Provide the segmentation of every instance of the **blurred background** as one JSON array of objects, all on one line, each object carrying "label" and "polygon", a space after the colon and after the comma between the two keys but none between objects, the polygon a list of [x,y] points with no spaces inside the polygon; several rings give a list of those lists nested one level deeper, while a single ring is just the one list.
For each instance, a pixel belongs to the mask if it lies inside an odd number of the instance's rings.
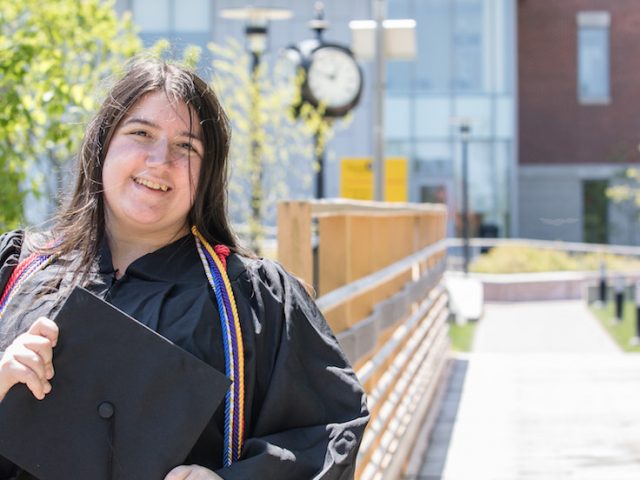
[{"label": "blurred background", "polygon": [[[376,153],[377,68],[375,59],[358,54],[350,21],[375,19],[377,2],[383,4],[385,20],[408,19],[415,21],[413,39],[400,38],[399,43],[414,41],[410,56],[385,58],[382,83],[382,150],[387,162],[389,199],[413,202],[442,202],[448,207],[448,235],[462,235],[463,145],[466,141],[469,222],[470,236],[513,237],[620,244],[638,244],[637,209],[634,192],[610,192],[612,187],[637,184],[627,168],[637,163],[639,121],[634,103],[636,82],[640,71],[631,53],[637,42],[636,24],[640,7],[635,1],[469,0],[389,0],[385,2],[326,0],[322,16],[328,22],[322,40],[352,49],[363,73],[362,96],[346,118],[331,122],[332,133],[322,167],[323,197],[374,199],[372,188],[357,188],[359,183],[368,184],[367,172]],[[32,45],[45,60],[102,64],[111,56],[125,57],[165,40],[169,56],[181,58],[186,47],[200,47],[196,68],[210,81],[225,74],[219,48],[236,48],[235,65],[254,51],[247,28],[253,22],[264,27],[264,38],[256,53],[271,82],[289,47],[317,37],[308,22],[317,16],[316,1],[301,1],[125,0],[99,3],[101,9],[110,8],[118,18],[108,20],[106,11],[84,23],[72,21],[73,2],[20,2],[21,8],[3,0],[4,21],[9,23],[10,10],[22,10],[23,27],[32,26],[24,15],[53,15],[47,11],[54,8],[64,20],[47,22],[51,32]],[[278,145],[276,156],[292,155],[285,168],[274,160],[265,169],[268,178],[276,168],[293,170],[282,187],[280,179],[271,181],[282,198],[317,197],[314,181],[318,166],[313,151]],[[23,190],[56,191],[55,176],[41,175],[51,164],[65,164],[63,153],[56,145],[56,162],[43,160],[22,179]],[[39,222],[51,212],[51,193],[31,202],[23,213],[29,223]],[[103,67],[99,76],[66,78],[67,88],[93,83],[75,96],[90,96],[111,71]],[[73,38],[84,33],[97,33],[106,48],[84,47]],[[46,89],[22,106],[23,113],[46,107]],[[222,101],[235,111],[235,97],[249,95],[248,90],[222,91]],[[251,6],[268,14],[228,17],[223,13]],[[11,32],[21,27],[3,25],[6,41],[20,42]],[[275,227],[274,210],[266,207],[264,222]],[[95,105],[89,101],[71,96],[78,109]],[[27,143],[44,143],[41,132],[32,132]],[[261,94],[272,101],[273,86],[261,85]],[[299,133],[296,142],[312,142],[313,134]],[[86,115],[66,113],[70,121],[84,121]],[[121,24],[100,30],[100,19]],[[270,20],[269,9],[287,13]],[[18,166],[3,159],[3,168],[22,169]],[[50,69],[41,80],[57,81]],[[24,89],[36,86],[23,84],[17,98],[25,97]],[[125,41],[121,33],[126,28],[131,32]],[[79,128],[71,139],[77,143]],[[460,133],[468,124],[468,134]]]}]

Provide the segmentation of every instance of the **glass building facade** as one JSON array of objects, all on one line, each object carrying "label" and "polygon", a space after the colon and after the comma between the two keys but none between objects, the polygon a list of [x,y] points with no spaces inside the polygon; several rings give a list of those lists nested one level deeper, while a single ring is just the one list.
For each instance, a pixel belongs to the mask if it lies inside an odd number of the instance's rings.
[{"label": "glass building facade", "polygon": [[[472,122],[468,152],[469,180],[468,185],[472,235],[482,234],[481,230],[502,236],[516,236],[516,177],[516,0],[387,0],[387,19],[412,18],[416,20],[417,57],[412,61],[388,61],[386,65],[385,126],[385,156],[404,156],[409,163],[408,197],[411,202],[446,202],[450,215],[449,235],[459,234],[462,181],[461,175],[462,155],[458,121],[463,118]],[[229,36],[243,42],[242,22],[221,21],[218,10],[250,4],[231,0],[206,1],[202,0],[117,0],[118,11],[130,10],[146,44],[150,45],[159,37],[169,38],[178,49],[189,42],[205,46],[209,41],[222,42]],[[325,168],[325,189],[328,196],[337,196],[340,190],[340,159],[346,157],[365,157],[373,154],[372,107],[373,64],[364,61],[365,92],[347,130],[338,133],[329,146],[330,151]],[[306,22],[313,16],[314,1],[256,1],[252,5],[291,9],[295,17],[270,29],[269,40],[271,54],[286,46],[312,36]],[[326,16],[332,25],[325,35],[326,40],[349,45],[351,38],[348,20],[372,18],[372,0],[325,0]]]},{"label": "glass building facade", "polygon": [[403,155],[410,160],[410,199],[417,202],[446,201],[452,219],[457,218],[457,222],[450,222],[450,234],[455,234],[460,217],[454,213],[460,210],[462,185],[462,151],[459,130],[459,120],[465,119],[471,122],[471,133],[468,150],[469,173],[468,177],[469,204],[472,221],[472,235],[497,231],[498,236],[513,236],[516,175],[516,125],[515,2],[511,0],[389,0],[388,5],[388,18],[414,18],[416,23],[417,58],[412,62],[389,62],[387,68],[386,125],[387,155]]}]

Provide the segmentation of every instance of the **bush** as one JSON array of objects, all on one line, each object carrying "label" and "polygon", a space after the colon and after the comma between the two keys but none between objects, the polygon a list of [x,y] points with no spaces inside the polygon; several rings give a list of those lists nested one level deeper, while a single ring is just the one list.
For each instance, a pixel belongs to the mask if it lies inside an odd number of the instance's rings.
[{"label": "bush", "polygon": [[477,258],[470,266],[470,271],[478,273],[514,273],[564,271],[597,271],[604,260],[609,271],[633,271],[640,270],[640,259],[617,255],[596,253],[582,254],[571,254],[561,251],[523,246],[505,245],[492,248],[488,253]]}]

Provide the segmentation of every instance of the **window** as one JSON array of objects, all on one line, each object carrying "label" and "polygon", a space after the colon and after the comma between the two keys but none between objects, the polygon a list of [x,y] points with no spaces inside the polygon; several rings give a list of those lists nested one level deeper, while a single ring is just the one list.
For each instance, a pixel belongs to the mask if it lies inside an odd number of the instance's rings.
[{"label": "window", "polygon": [[133,19],[141,29],[143,33],[154,32],[162,32],[199,33],[208,31],[210,18],[210,6],[208,0],[132,0]]},{"label": "window", "polygon": [[608,243],[608,200],[606,194],[608,184],[608,180],[583,180],[582,184],[583,208],[583,241],[587,243],[593,243],[604,244]]},{"label": "window", "polygon": [[415,9],[417,54],[415,61],[416,87],[419,92],[446,92],[450,90],[451,76],[451,54],[452,44],[451,8],[449,0],[431,0],[424,5]]},{"label": "window", "polygon": [[174,2],[174,14],[175,30],[179,32],[207,32],[209,28],[210,13],[209,9],[211,1],[206,0],[182,0]]},{"label": "window", "polygon": [[453,17],[452,21],[454,30],[452,40],[453,68],[452,89],[456,91],[473,92],[483,91],[483,77],[487,59],[483,51],[485,39],[483,35],[489,32],[483,32],[483,23],[485,19],[485,8],[489,4],[480,0],[457,0],[453,5]]},{"label": "window", "polygon": [[140,27],[143,32],[149,31],[153,32],[166,31],[170,29],[169,6],[169,0],[135,0],[133,3],[133,18],[136,24]]},{"label": "window", "polygon": [[578,31],[577,45],[578,51],[578,98],[581,104],[608,104],[610,100],[610,71],[609,48],[609,34],[610,16],[608,12],[588,11],[590,12],[579,12],[577,17]]}]

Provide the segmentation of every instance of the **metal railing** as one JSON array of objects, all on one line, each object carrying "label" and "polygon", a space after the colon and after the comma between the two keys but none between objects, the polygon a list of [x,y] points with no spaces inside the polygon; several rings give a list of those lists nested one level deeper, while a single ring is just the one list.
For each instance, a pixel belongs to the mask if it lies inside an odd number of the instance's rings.
[{"label": "metal railing", "polygon": [[[399,291],[375,305],[372,313],[349,328],[338,333],[337,337],[347,355],[356,367],[356,373],[368,393],[368,406],[373,415],[365,434],[359,453],[357,476],[359,480],[400,478],[425,418],[432,406],[435,393],[442,385],[445,374],[449,350],[448,327],[448,296],[441,282],[447,260],[443,255],[448,246],[447,240],[441,240],[384,268],[321,296],[316,302],[323,311],[336,308],[393,280],[406,271],[423,273],[415,275]],[[430,266],[426,269],[420,267],[426,264]]]},{"label": "metal railing", "polygon": [[[385,284],[407,270],[420,271],[417,267],[436,258],[422,275],[413,277],[399,292],[375,305],[372,313],[349,328],[338,333],[337,337],[349,357],[356,366],[356,373],[368,392],[368,404],[372,414],[372,419],[363,439],[360,451],[357,476],[359,480],[400,478],[425,418],[433,405],[436,391],[441,388],[445,377],[449,349],[448,330],[448,296],[441,282],[446,262],[445,252],[463,245],[462,239],[448,238],[438,241],[390,265],[338,288],[320,297],[317,302],[322,310],[334,309]],[[640,247],[601,245],[567,242],[515,239],[498,239],[474,238],[469,242],[472,247],[494,247],[500,245],[518,245],[580,253],[601,253],[640,256]]]}]

